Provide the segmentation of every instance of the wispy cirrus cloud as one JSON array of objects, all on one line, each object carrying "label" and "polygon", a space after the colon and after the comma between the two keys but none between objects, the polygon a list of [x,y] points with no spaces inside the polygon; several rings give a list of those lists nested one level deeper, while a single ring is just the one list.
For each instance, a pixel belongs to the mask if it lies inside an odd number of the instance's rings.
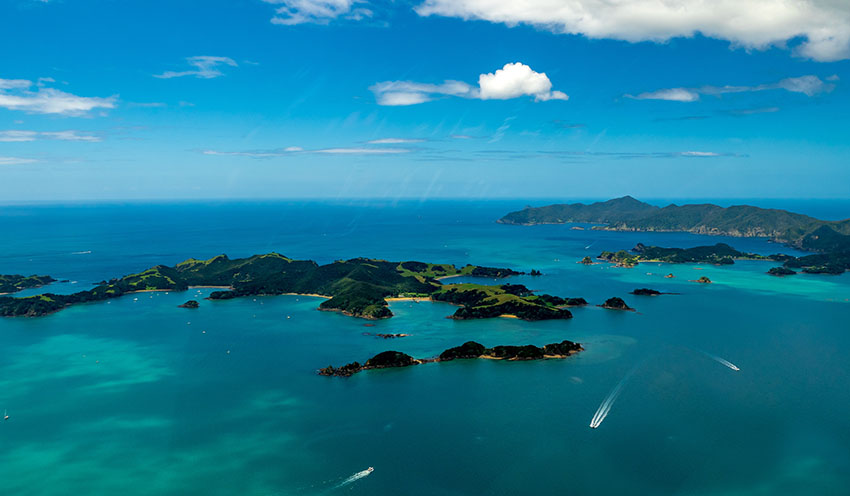
[{"label": "wispy cirrus cloud", "polygon": [[371,18],[374,14],[372,10],[364,6],[366,2],[355,0],[262,0],[263,2],[280,6],[275,9],[275,14],[270,22],[281,25],[294,25],[307,23],[320,24],[327,24],[337,18],[356,20]]},{"label": "wispy cirrus cloud", "polygon": [[43,132],[27,130],[0,130],[0,142],[28,142],[42,140],[77,141],[86,142],[98,142],[102,140],[99,136],[74,130],[70,130]]},{"label": "wispy cirrus cloud", "polygon": [[68,116],[83,116],[95,109],[109,109],[114,108],[117,97],[113,96],[105,98],[95,97],[82,97],[53,88],[46,87],[46,84],[54,82],[53,78],[41,78],[36,82],[20,79],[0,79],[0,108],[42,114],[54,114]]},{"label": "wispy cirrus cloud", "polygon": [[381,138],[367,141],[366,144],[398,144],[417,143],[421,143],[427,141],[423,139],[401,138]]},{"label": "wispy cirrus cloud", "polygon": [[478,85],[474,86],[462,81],[447,80],[439,84],[422,83],[410,81],[387,81],[376,83],[369,88],[374,94],[379,105],[390,106],[404,106],[424,103],[443,96],[449,96],[485,100],[503,100],[526,96],[532,96],[534,101],[567,100],[568,96],[562,91],[552,90],[552,84],[546,74],[536,72],[522,62],[504,64],[506,65],[492,73],[479,74]]},{"label": "wispy cirrus cloud", "polygon": [[203,150],[200,152],[206,155],[221,156],[240,156],[259,159],[263,159],[303,154],[336,155],[389,155],[409,153],[414,151],[408,148],[348,147],[321,148],[319,149],[306,149],[295,146],[282,148],[262,150],[228,151],[210,150]]},{"label": "wispy cirrus cloud", "polygon": [[221,72],[220,67],[225,66],[237,67],[238,65],[234,60],[228,57],[216,56],[193,56],[185,59],[190,66],[195,67],[191,70],[181,71],[167,71],[161,74],[155,74],[154,78],[167,79],[181,77],[191,76],[202,79],[210,79],[219,77],[225,74]]},{"label": "wispy cirrus cloud", "polygon": [[37,160],[28,158],[0,156],[0,166],[7,165],[15,165],[28,164],[37,162]]},{"label": "wispy cirrus cloud", "polygon": [[836,85],[828,83],[813,75],[785,78],[775,83],[763,84],[752,86],[713,86],[709,85],[696,88],[670,88],[641,93],[637,95],[628,94],[624,97],[639,100],[661,100],[681,102],[691,102],[698,101],[701,95],[718,96],[733,93],[757,92],[775,90],[783,90],[794,93],[799,93],[811,97],[818,94],[832,91]]}]

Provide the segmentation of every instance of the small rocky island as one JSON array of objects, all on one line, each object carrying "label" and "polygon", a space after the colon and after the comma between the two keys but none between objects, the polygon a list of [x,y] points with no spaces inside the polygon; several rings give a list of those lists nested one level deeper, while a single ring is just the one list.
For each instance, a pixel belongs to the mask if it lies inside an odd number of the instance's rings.
[{"label": "small rocky island", "polygon": [[631,294],[635,295],[646,296],[655,296],[665,294],[660,291],[648,288],[640,288],[632,291]]},{"label": "small rocky island", "polygon": [[199,308],[199,302],[195,300],[189,300],[184,303],[180,305],[178,305],[179,308],[183,308],[194,309]]},{"label": "small rocky island", "polygon": [[778,266],[780,267],[776,267],[770,268],[767,272],[767,274],[780,277],[784,276],[795,275],[797,274],[797,272],[788,268],[783,266]]},{"label": "small rocky island", "polygon": [[16,274],[14,275],[6,275],[0,274],[0,294],[6,294],[21,291],[25,289],[29,289],[41,287],[56,281],[53,277],[45,275],[42,276],[36,275],[25,276]]},{"label": "small rocky island", "polygon": [[598,305],[602,308],[617,310],[635,311],[635,309],[630,307],[626,304],[624,300],[618,297],[613,297],[608,299],[602,305]]},{"label": "small rocky island", "polygon": [[479,358],[514,361],[525,360],[562,359],[583,350],[580,344],[565,340],[559,343],[548,344],[541,348],[533,345],[515,346],[498,346],[491,348],[487,348],[482,344],[472,341],[467,342],[460,346],[445,350],[437,358],[423,359],[416,359],[404,353],[396,351],[386,351],[374,356],[362,365],[357,361],[338,367],[329,366],[318,370],[318,375],[347,377],[364,370],[412,366],[428,362],[444,362],[459,359],[475,359]]}]

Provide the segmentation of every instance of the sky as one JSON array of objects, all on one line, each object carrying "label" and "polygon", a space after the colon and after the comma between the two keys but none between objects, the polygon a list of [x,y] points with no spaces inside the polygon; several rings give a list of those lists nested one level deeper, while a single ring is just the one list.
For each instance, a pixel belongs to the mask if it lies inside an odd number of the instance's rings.
[{"label": "sky", "polygon": [[845,0],[618,0],[526,0],[518,3],[495,0],[181,0],[2,0],[0,14],[0,203],[28,201],[269,198],[574,198],[632,196],[654,198],[849,198],[850,189],[850,3]]}]

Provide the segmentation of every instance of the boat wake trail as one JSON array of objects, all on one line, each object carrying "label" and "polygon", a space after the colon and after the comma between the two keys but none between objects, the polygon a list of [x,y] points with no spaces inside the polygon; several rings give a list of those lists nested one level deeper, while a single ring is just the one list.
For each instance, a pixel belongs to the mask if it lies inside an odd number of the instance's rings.
[{"label": "boat wake trail", "polygon": [[374,471],[374,467],[370,467],[365,470],[358,472],[347,478],[332,488],[334,489],[338,489],[348,485],[356,481],[366,477]]},{"label": "boat wake trail", "polygon": [[599,406],[590,423],[590,427],[594,429],[598,427],[608,415],[612,407],[622,390],[622,389],[634,372],[635,368],[632,368],[612,390]]},{"label": "boat wake trail", "polygon": [[740,368],[734,364],[722,358],[712,354],[705,352],[701,352],[708,357],[715,361],[729,368],[734,371],[740,371]]}]

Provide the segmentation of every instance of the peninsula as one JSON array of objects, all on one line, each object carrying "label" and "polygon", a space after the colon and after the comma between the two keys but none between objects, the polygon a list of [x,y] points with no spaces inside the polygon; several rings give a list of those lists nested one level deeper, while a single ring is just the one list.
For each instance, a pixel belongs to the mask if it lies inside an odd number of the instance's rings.
[{"label": "peninsula", "polygon": [[522,273],[509,269],[468,265],[458,268],[453,265],[416,262],[393,262],[363,258],[338,261],[323,266],[309,260],[295,260],[276,253],[232,260],[223,254],[208,260],[189,259],[173,267],[159,265],[142,272],[104,282],[89,290],[66,295],[48,293],[29,297],[0,297],[0,316],[42,316],[74,304],[106,300],[137,291],[164,290],[184,290],[192,286],[213,286],[227,288],[210,293],[209,300],[220,300],[256,295],[300,294],[322,296],[328,298],[318,306],[320,310],[341,312],[346,315],[371,319],[392,317],[386,298],[394,297],[431,298],[461,305],[453,317],[460,319],[484,318],[508,315],[528,320],[560,319],[572,317],[568,309],[562,307],[572,301],[548,295],[535,295],[522,285],[496,285],[442,284],[440,279],[455,276],[470,276],[486,278],[502,278]]}]

